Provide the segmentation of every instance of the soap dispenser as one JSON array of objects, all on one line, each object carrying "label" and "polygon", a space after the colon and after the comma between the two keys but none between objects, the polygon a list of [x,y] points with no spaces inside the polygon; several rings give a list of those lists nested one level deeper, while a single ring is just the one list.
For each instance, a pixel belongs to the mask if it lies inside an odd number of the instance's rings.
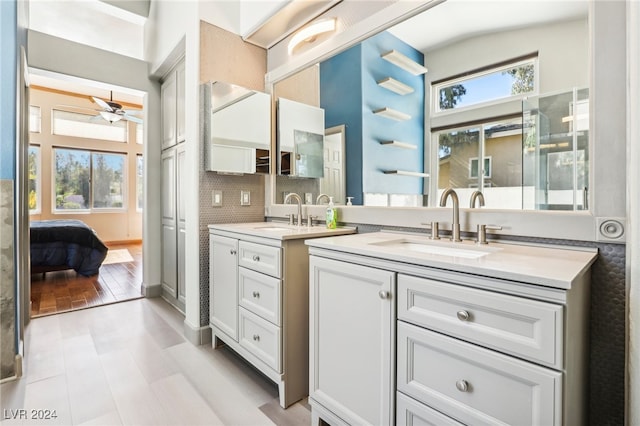
[{"label": "soap dispenser", "polygon": [[329,202],[328,206],[326,210],[326,227],[329,229],[335,229],[337,225],[337,208],[336,210],[334,203],[333,198],[331,195],[329,198]]}]

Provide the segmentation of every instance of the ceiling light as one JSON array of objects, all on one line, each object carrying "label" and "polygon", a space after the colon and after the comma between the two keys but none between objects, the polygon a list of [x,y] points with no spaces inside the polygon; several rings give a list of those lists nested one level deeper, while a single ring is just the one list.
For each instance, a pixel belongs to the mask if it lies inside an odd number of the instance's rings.
[{"label": "ceiling light", "polygon": [[301,44],[306,42],[310,43],[314,41],[318,35],[328,32],[334,31],[336,27],[336,18],[330,18],[328,19],[320,20],[304,28],[295,34],[291,39],[288,45],[288,52],[290,56],[296,48]]},{"label": "ceiling light", "polygon": [[100,111],[100,114],[103,118],[111,123],[117,122],[123,118],[121,115],[112,112],[106,111]]},{"label": "ceiling light", "polygon": [[414,75],[420,75],[425,73],[428,71],[427,68],[418,63],[406,56],[396,50],[392,50],[381,55],[382,58],[388,61],[410,73]]}]

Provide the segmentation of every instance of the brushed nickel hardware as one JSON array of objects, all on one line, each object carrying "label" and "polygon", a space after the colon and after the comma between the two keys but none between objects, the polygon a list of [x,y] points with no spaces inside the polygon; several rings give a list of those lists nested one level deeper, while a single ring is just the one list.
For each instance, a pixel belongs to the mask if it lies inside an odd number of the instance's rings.
[{"label": "brushed nickel hardware", "polygon": [[253,293],[252,294],[254,298],[258,298],[260,297],[260,293],[257,291],[253,291]]},{"label": "brushed nickel hardware", "polygon": [[382,290],[378,292],[378,294],[381,299],[388,299],[389,297],[389,292]]},{"label": "brushed nickel hardware", "polygon": [[469,390],[469,385],[467,381],[465,380],[458,380],[456,383],[456,388],[461,392],[468,392]]},{"label": "brushed nickel hardware", "polygon": [[287,204],[292,197],[297,203],[297,226],[302,226],[302,200],[300,196],[296,193],[288,193],[284,200],[284,204]]},{"label": "brushed nickel hardware", "polygon": [[467,321],[470,319],[470,315],[468,311],[464,310],[461,310],[456,313],[457,318],[461,321]]},{"label": "brushed nickel hardware", "polygon": [[252,260],[258,262],[260,261],[260,257],[257,255],[253,255],[252,259],[254,259]]},{"label": "brushed nickel hardware", "polygon": [[452,188],[448,188],[442,193],[439,204],[441,208],[446,206],[447,198],[451,197],[453,205],[452,235],[452,242],[458,242],[462,241],[460,237],[459,209],[459,200],[456,192]]},{"label": "brushed nickel hardware", "polygon": [[489,230],[501,230],[502,228],[501,226],[491,225],[486,225],[482,224],[484,225],[477,225],[477,238],[476,243],[479,244],[488,244],[487,240],[486,239],[486,231]]},{"label": "brushed nickel hardware", "polygon": [[232,255],[236,255],[237,253],[237,251],[233,249],[230,249],[230,254]]},{"label": "brushed nickel hardware", "polygon": [[479,206],[484,208],[485,204],[485,201],[483,193],[478,190],[476,190],[471,194],[470,201],[470,208],[475,208],[476,200],[480,201],[479,202]]},{"label": "brushed nickel hardware", "polygon": [[258,341],[260,340],[260,336],[256,334],[253,335],[253,339],[254,341]]},{"label": "brushed nickel hardware", "polygon": [[435,221],[428,223],[421,223],[422,226],[423,224],[426,228],[431,230],[431,234],[428,239],[434,240],[438,240],[440,239],[439,234],[439,222]]}]

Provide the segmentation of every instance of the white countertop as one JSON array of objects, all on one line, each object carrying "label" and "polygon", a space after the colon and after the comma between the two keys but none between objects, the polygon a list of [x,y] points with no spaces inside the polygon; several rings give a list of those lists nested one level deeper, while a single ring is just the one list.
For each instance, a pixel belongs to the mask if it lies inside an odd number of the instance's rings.
[{"label": "white countertop", "polygon": [[216,224],[208,225],[210,230],[218,230],[232,232],[259,237],[280,240],[284,240],[312,238],[350,234],[356,233],[356,229],[351,227],[339,227],[335,229],[327,229],[325,225],[316,225],[309,227],[305,225],[302,226],[290,225],[286,223],[274,222],[252,222],[250,223]]},{"label": "white countertop", "polygon": [[434,241],[420,234],[408,234],[383,231],[310,240],[306,242],[308,246],[422,266],[426,266],[503,279],[519,281],[557,288],[569,289],[575,279],[583,273],[596,260],[598,250],[587,248],[553,248],[521,244],[490,243],[486,245],[478,245],[471,241],[453,243],[448,240]]}]

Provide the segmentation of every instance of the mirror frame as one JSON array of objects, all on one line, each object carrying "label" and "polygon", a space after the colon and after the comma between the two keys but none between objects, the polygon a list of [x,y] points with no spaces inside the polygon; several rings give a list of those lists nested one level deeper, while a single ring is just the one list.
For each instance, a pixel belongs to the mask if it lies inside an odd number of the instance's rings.
[{"label": "mirror frame", "polygon": [[[590,125],[592,136],[590,142],[590,183],[591,191],[588,211],[540,211],[530,210],[460,209],[460,223],[463,231],[474,232],[478,224],[495,224],[503,227],[499,234],[568,240],[624,243],[626,239],[626,184],[626,95],[626,9],[624,2],[601,2],[589,0],[588,20],[589,32],[589,80],[590,96],[594,101],[590,103]],[[268,71],[265,77],[265,91],[272,93],[274,84],[314,64],[325,60],[375,34],[441,3],[446,0],[433,0],[429,2],[396,2],[381,10],[358,21],[322,43],[288,59],[284,64]],[[441,221],[441,229],[449,229],[451,225],[451,208],[414,207],[416,208],[351,206],[339,208],[339,222],[417,228],[424,228],[423,224],[432,221]],[[265,189],[265,216],[270,217],[283,217],[291,210],[290,206],[275,204],[275,174],[270,174]],[[622,236],[611,237],[604,232],[604,224],[616,221],[623,226]],[[281,55],[290,38],[286,38],[268,50],[268,55]],[[306,206],[307,214],[320,215],[324,209],[320,206]],[[332,9],[332,16],[340,16],[342,3]]]}]

